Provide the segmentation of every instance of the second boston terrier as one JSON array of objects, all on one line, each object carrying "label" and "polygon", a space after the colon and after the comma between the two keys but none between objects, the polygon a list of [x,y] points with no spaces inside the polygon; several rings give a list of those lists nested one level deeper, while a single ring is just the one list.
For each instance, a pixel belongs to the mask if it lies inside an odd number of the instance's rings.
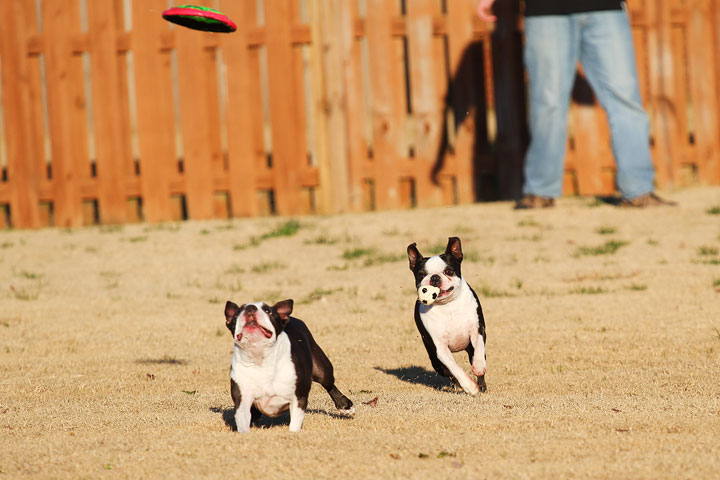
[{"label": "second boston terrier", "polygon": [[315,341],[305,323],[291,316],[294,300],[284,300],[272,306],[262,302],[240,305],[227,301],[225,308],[226,325],[234,337],[234,349],[231,362],[231,394],[234,404],[234,416],[238,432],[248,432],[252,424],[263,414],[274,417],[290,410],[290,431],[300,431],[303,422],[312,381],[320,383],[327,391],[338,409],[348,414],[354,411],[352,402],[336,388],[332,364]]},{"label": "second boston terrier", "polygon": [[[486,370],[486,355],[485,350],[486,338],[485,323],[481,306],[477,295],[461,275],[461,265],[463,257],[460,238],[450,237],[444,254],[424,258],[413,242],[407,248],[410,270],[414,273],[416,289],[428,285],[439,288],[440,292],[432,304],[426,305],[416,300],[414,312],[415,322],[433,367],[439,374],[450,378],[454,383],[458,383],[468,394],[475,395],[486,390],[485,376]],[[453,353],[465,350],[470,360],[472,373],[477,377],[477,382],[468,375],[456,362]]]}]

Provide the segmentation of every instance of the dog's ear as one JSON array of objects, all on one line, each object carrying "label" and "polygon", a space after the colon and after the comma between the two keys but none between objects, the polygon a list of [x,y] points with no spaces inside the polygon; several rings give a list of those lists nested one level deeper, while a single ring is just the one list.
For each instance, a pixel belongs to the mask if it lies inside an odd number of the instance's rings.
[{"label": "dog's ear", "polygon": [[462,251],[460,238],[456,237],[450,237],[446,249],[446,255],[449,255],[456,259],[460,263],[463,259],[463,255]]},{"label": "dog's ear", "polygon": [[288,299],[279,302],[275,304],[272,308],[278,315],[282,322],[284,327],[289,322],[290,316],[293,310],[294,301],[292,299]]},{"label": "dog's ear", "polygon": [[413,271],[419,260],[423,258],[422,254],[420,252],[416,247],[416,243],[411,243],[407,248],[407,253],[409,261],[409,266],[411,271]]},{"label": "dog's ear", "polygon": [[225,306],[225,310],[226,326],[234,336],[237,315],[242,309],[242,306],[239,306],[231,301],[227,301]]}]

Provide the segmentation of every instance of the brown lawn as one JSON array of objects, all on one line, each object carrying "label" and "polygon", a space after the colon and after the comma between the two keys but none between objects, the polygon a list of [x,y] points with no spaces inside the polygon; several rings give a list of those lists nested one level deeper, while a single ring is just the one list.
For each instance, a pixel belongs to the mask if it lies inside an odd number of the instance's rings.
[{"label": "brown lawn", "polygon": [[[664,192],[681,206],[641,211],[620,209],[588,199],[563,199],[553,211],[514,212],[509,203],[321,217],[244,219],[174,224],[1,232],[0,242],[0,478],[72,478],[717,478],[720,467],[720,213],[719,187]],[[267,421],[247,435],[233,433],[228,370],[233,341],[224,326],[223,309],[225,300],[274,302],[286,298],[295,298],[295,316],[305,320],[334,364],[338,385],[357,405],[353,419],[337,415],[322,388],[314,385],[302,432],[288,433],[287,417]],[[452,235],[461,236],[465,253],[464,275],[481,297],[488,329],[488,392],[474,398],[455,390],[433,372],[412,320],[414,289],[404,250],[414,240],[424,254],[442,247]],[[470,370],[464,355],[457,355],[463,367]]]}]

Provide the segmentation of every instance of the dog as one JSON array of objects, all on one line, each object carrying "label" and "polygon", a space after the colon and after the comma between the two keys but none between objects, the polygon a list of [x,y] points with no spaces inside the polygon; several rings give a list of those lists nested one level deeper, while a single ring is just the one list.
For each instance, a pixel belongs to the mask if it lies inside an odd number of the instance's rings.
[{"label": "dog", "polygon": [[305,323],[291,316],[294,304],[292,298],[270,306],[263,302],[244,304],[240,306],[230,301],[225,304],[226,325],[234,337],[234,348],[231,363],[231,396],[234,403],[234,418],[238,432],[249,432],[251,423],[255,424],[262,413],[273,418],[290,410],[290,431],[300,431],[305,415],[312,381],[319,383],[326,389],[338,409],[347,414],[354,413],[352,401],[338,390],[335,384],[333,366],[323,351],[317,344]]},{"label": "dog", "polygon": [[[417,299],[414,310],[414,319],[433,367],[438,374],[448,377],[470,395],[476,395],[487,390],[485,376],[487,368],[485,347],[486,343],[486,333],[484,317],[478,296],[462,276],[461,267],[463,256],[460,238],[450,237],[444,254],[424,258],[414,242],[407,247],[410,270],[414,273],[416,289],[428,285],[439,288],[439,294],[432,304],[426,305]],[[477,377],[477,383],[456,363],[453,353],[465,350],[468,354],[473,374]]]}]

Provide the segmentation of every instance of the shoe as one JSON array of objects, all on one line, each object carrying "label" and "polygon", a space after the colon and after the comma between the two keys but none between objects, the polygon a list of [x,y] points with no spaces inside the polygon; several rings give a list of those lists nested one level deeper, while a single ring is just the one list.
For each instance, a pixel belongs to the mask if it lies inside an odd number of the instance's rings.
[{"label": "shoe", "polygon": [[663,199],[652,192],[653,193],[648,193],[632,199],[622,199],[619,205],[620,207],[641,208],[659,206],[676,206],[677,202],[670,201]]},{"label": "shoe", "polygon": [[551,197],[547,197],[539,196],[532,194],[525,194],[521,199],[516,202],[514,209],[519,210],[525,209],[546,208],[554,207],[555,203],[555,199]]}]

